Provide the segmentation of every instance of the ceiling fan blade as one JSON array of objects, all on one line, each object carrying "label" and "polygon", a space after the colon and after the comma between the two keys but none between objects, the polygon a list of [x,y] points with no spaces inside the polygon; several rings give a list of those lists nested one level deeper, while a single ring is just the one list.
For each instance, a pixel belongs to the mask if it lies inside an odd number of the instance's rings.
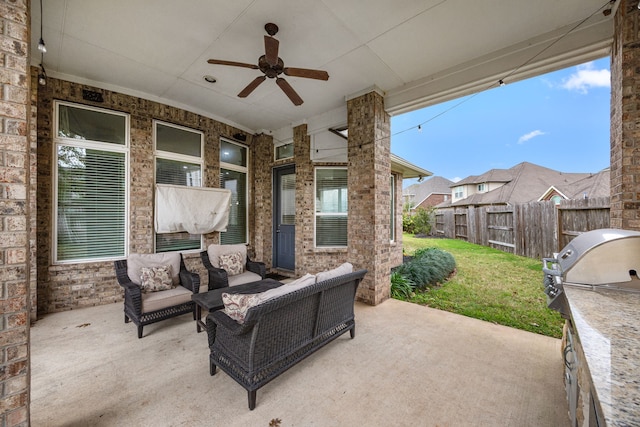
[{"label": "ceiling fan blade", "polygon": [[289,98],[293,103],[293,104],[297,106],[301,105],[304,102],[287,81],[282,78],[277,78],[276,82],[277,84]]},{"label": "ceiling fan blade", "polygon": [[260,76],[255,79],[241,91],[238,95],[238,97],[244,98],[246,97],[257,88],[260,84],[266,80],[266,76]]},{"label": "ceiling fan blade", "polygon": [[285,67],[283,70],[284,74],[289,76],[296,77],[310,78],[312,79],[325,80],[325,81],[329,79],[329,75],[326,71],[309,69],[299,68]]},{"label": "ceiling fan blade", "polygon": [[265,60],[269,65],[274,66],[278,63],[278,57],[279,41],[273,37],[264,35],[265,53]]},{"label": "ceiling fan blade", "polygon": [[226,65],[231,66],[241,67],[253,69],[259,69],[258,65],[251,64],[232,61],[221,60],[213,59],[209,59],[207,62],[210,64]]}]

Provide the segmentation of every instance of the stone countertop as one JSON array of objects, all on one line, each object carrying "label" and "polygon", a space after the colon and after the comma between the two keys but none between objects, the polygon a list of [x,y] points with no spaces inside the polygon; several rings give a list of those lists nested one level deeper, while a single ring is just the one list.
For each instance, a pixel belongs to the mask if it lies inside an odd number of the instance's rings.
[{"label": "stone countertop", "polygon": [[625,426],[640,425],[640,293],[608,289],[597,289],[565,286],[564,290],[568,300],[574,326],[584,353],[595,391],[595,395],[600,403],[607,426]]}]

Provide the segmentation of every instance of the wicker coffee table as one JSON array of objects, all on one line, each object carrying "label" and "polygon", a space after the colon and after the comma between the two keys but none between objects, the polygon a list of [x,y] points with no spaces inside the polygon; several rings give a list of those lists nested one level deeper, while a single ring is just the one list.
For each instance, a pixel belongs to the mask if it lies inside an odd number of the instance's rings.
[{"label": "wicker coffee table", "polygon": [[262,292],[284,285],[282,283],[272,279],[266,279],[258,281],[230,287],[219,288],[203,293],[192,295],[192,299],[196,305],[196,324],[198,333],[202,331],[206,326],[202,319],[202,309],[209,312],[225,308],[222,299],[222,293],[232,293],[249,294]]}]

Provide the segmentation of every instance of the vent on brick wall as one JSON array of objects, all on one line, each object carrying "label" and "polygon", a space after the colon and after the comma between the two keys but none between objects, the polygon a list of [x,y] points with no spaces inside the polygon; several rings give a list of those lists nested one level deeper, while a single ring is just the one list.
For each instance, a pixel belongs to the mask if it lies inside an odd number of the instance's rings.
[{"label": "vent on brick wall", "polygon": [[102,93],[83,89],[82,94],[83,99],[88,101],[97,102],[101,103],[104,102],[103,98]]}]

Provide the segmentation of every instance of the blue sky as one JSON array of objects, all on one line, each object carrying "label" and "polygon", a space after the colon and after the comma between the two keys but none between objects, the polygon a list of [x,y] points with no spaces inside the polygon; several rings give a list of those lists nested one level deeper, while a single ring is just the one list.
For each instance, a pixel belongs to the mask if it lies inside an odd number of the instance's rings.
[{"label": "blue sky", "polygon": [[[391,121],[391,152],[439,176],[454,180],[480,174],[494,168],[506,169],[526,161],[564,172],[597,172],[609,166],[610,82],[609,57],[533,78],[484,91],[478,94],[393,117]],[[404,187],[417,181],[405,180]],[[421,124],[421,130],[416,129]]]}]

